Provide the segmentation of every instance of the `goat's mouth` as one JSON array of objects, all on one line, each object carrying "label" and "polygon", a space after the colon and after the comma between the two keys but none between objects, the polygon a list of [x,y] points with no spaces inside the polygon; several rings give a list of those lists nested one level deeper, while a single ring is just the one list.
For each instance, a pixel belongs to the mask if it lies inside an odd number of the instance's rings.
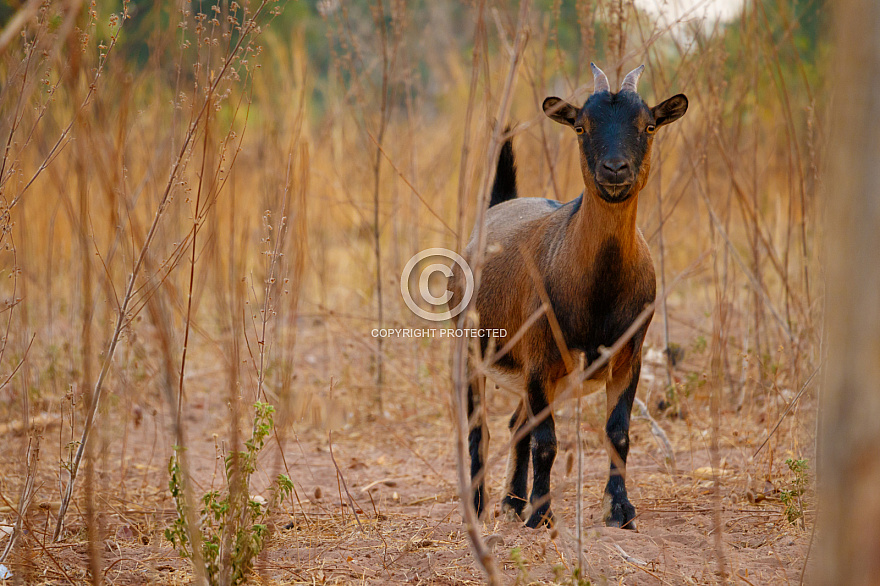
[{"label": "goat's mouth", "polygon": [[618,183],[614,184],[597,182],[599,189],[599,195],[605,200],[611,203],[619,203],[628,199],[631,192],[632,183]]}]

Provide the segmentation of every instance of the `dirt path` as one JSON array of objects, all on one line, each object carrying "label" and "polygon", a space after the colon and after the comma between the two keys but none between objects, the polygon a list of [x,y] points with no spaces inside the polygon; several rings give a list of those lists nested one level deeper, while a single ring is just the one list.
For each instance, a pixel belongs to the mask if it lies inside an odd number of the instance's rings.
[{"label": "dirt path", "polygon": [[[252,488],[255,493],[285,467],[296,485],[299,502],[275,520],[275,530],[257,565],[261,583],[358,584],[480,584],[481,575],[471,558],[458,507],[452,425],[442,401],[421,401],[405,415],[378,420],[354,416],[332,432],[333,454],[342,474],[338,476],[330,454],[327,427],[302,423],[287,428],[282,458],[274,441],[262,452]],[[760,432],[743,433],[743,417],[728,413],[719,432],[718,493],[713,480],[708,447],[708,416],[698,404],[691,405],[688,419],[658,418],[676,449],[678,475],[665,473],[662,454],[645,421],[633,421],[628,486],[637,513],[638,533],[601,526],[601,493],[607,473],[607,458],[599,440],[601,405],[587,401],[584,419],[584,526],[585,572],[592,584],[705,584],[718,582],[719,559],[737,584],[799,584],[810,532],[784,521],[778,494],[783,478],[773,484],[762,478],[750,456],[762,439]],[[104,536],[103,561],[108,584],[187,583],[188,567],[162,535],[175,512],[167,488],[167,458],[171,448],[161,410],[134,406],[124,418],[112,418],[105,428],[96,484]],[[489,401],[491,434],[489,480],[492,503],[482,531],[489,537],[506,583],[570,583],[576,565],[574,439],[573,406],[564,403],[556,409],[560,451],[553,473],[555,530],[531,530],[497,517],[500,484],[504,478],[506,425],[512,399],[496,390]],[[228,408],[223,394],[210,390],[221,383],[222,372],[202,375],[203,386],[191,396],[187,419],[194,472],[200,492],[219,487],[221,461],[216,450],[225,449]],[[31,509],[29,530],[36,536],[23,563],[28,582],[82,581],[86,576],[87,544],[79,511],[73,511],[67,540],[56,547],[45,540],[46,515],[56,505],[49,500]],[[44,476],[45,496],[54,481],[49,470]],[[720,544],[715,539],[716,511],[722,527]],[[343,488],[343,479],[356,505],[353,512]],[[16,461],[7,453],[4,466]]]}]

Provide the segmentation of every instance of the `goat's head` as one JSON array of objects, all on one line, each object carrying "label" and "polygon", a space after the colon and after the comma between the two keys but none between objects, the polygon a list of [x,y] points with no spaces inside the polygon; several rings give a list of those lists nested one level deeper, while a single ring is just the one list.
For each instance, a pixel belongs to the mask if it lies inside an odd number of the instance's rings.
[{"label": "goat's head", "polygon": [[643,65],[629,73],[625,78],[618,93],[612,93],[606,76],[596,65],[591,63],[594,76],[594,92],[580,109],[556,97],[549,97],[543,101],[543,110],[549,118],[573,128],[578,135],[582,171],[586,187],[607,202],[614,203],[625,201],[642,188],[647,180],[653,136],[657,129],[680,118],[687,111],[688,101],[685,95],[677,94],[650,109],[636,91],[638,79],[644,69]]}]

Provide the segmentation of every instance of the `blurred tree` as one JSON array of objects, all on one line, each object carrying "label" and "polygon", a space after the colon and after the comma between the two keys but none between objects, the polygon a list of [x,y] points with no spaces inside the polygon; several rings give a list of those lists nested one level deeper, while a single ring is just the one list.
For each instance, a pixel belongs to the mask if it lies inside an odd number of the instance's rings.
[{"label": "blurred tree", "polygon": [[826,326],[828,351],[826,381],[821,408],[819,479],[820,494],[821,584],[855,586],[876,584],[880,573],[880,392],[880,208],[880,168],[877,164],[880,136],[872,123],[880,117],[880,4],[875,0],[845,0],[835,3],[836,37],[833,88],[838,88],[831,107],[827,218],[827,300]]}]

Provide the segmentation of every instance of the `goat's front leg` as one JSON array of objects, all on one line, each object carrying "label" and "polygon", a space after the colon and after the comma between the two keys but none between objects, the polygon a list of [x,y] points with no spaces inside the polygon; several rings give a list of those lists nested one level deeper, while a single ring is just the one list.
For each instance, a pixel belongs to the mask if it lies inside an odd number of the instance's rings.
[{"label": "goat's front leg", "polygon": [[[533,468],[533,479],[530,503],[532,510],[525,526],[535,528],[543,524],[552,525],[553,521],[553,515],[550,509],[550,480],[552,467],[557,453],[557,445],[554,421],[552,411],[548,410],[547,415],[542,418],[533,429],[531,433],[531,452]],[[529,380],[527,391],[528,395],[529,417],[541,417],[543,412],[549,406],[547,382],[537,377]]]},{"label": "goat's front leg", "polygon": [[635,529],[635,510],[628,499],[625,484],[626,464],[629,448],[629,435],[630,417],[640,375],[640,357],[637,350],[628,365],[621,365],[620,372],[613,372],[606,388],[608,412],[606,427],[606,447],[611,460],[609,478],[604,492],[603,505],[603,520],[607,526]]},{"label": "goat's front leg", "polygon": [[[487,502],[487,497],[485,487],[485,464],[487,459],[489,435],[488,426],[483,413],[483,404],[484,394],[480,394],[480,389],[477,381],[473,380],[469,385],[468,390],[469,449],[471,461],[471,475],[474,507],[478,516],[482,516]],[[479,381],[484,383],[484,378]]]}]

